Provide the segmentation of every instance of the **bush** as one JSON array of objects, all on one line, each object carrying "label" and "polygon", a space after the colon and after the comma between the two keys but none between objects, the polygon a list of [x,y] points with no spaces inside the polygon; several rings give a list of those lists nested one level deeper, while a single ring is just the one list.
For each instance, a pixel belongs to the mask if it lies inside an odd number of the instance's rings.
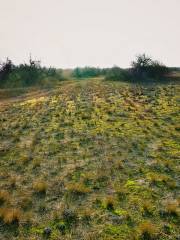
[{"label": "bush", "polygon": [[116,67],[110,68],[110,69],[106,71],[106,77],[104,77],[108,80],[112,80],[116,81],[119,80],[125,81],[130,80],[131,77],[129,71],[115,66]]},{"label": "bush", "polygon": [[78,67],[74,69],[72,73],[72,76],[76,78],[83,78],[96,77],[100,76],[102,73],[101,69],[93,67],[88,67],[80,68]]},{"label": "bush", "polygon": [[27,63],[21,64],[17,66],[13,65],[12,61],[8,59],[7,60],[6,62],[1,64],[0,67],[0,87],[6,87],[10,88],[15,87],[27,87],[37,85],[48,85],[52,83],[55,83],[56,81],[63,80],[62,71],[63,70],[56,70],[55,68],[51,68],[41,67],[41,65],[40,61],[35,61],[30,58],[29,63]]},{"label": "bush", "polygon": [[14,69],[14,65],[13,65],[12,61],[7,58],[6,62],[2,63],[0,63],[0,86],[4,84],[6,81],[9,75],[13,70]]},{"label": "bush", "polygon": [[163,64],[157,61],[152,60],[152,59],[144,54],[137,56],[135,61],[132,62],[132,67],[131,72],[134,80],[135,79],[140,80],[155,79],[160,80],[165,78],[169,72],[169,69]]}]

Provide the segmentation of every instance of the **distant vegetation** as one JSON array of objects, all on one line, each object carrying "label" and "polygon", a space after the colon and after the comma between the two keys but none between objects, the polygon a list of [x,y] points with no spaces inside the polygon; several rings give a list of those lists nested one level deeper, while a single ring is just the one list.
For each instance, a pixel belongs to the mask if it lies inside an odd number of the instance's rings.
[{"label": "distant vegetation", "polygon": [[35,61],[30,58],[29,63],[25,63],[18,65],[14,65],[12,61],[8,59],[4,62],[0,64],[0,86],[1,88],[22,87],[27,87],[31,86],[36,85],[46,86],[63,79],[62,72],[61,70],[57,70],[54,68],[49,67],[51,68],[42,67],[40,61]]},{"label": "distant vegetation", "polygon": [[141,81],[164,80],[168,78],[168,74],[172,71],[178,71],[178,68],[169,68],[167,67],[163,64],[156,60],[154,60],[150,57],[145,54],[142,54],[137,56],[135,61],[132,62],[131,67],[132,68],[127,69],[123,69],[117,66],[115,66],[111,68],[95,68],[91,67],[77,68],[73,70],[72,75],[74,77],[79,79],[84,78],[103,76],[108,80],[123,81],[130,81],[134,82]]},{"label": "distant vegetation", "polygon": [[115,66],[111,68],[106,71],[105,77],[107,80],[122,81],[130,81],[131,79],[131,75],[129,70],[123,69],[119,67]]},{"label": "distant vegetation", "polygon": [[72,76],[76,78],[84,78],[93,77],[97,77],[101,75],[102,75],[102,69],[93,67],[88,67],[80,68],[78,67],[74,69],[72,73]]},{"label": "distant vegetation", "polygon": [[117,66],[110,68],[82,67],[78,67],[72,70],[61,70],[53,68],[42,67],[39,61],[35,61],[30,58],[29,63],[25,63],[18,65],[14,65],[11,60],[8,59],[4,62],[0,64],[0,88],[7,88],[35,86],[49,86],[53,85],[61,80],[73,78],[78,79],[90,78],[97,77],[103,77],[108,80],[138,82],[138,81],[149,82],[154,81],[159,81],[168,79],[170,73],[174,71],[179,71],[179,68],[168,68],[163,64],[143,54],[137,56],[135,61],[132,61],[131,68],[127,69],[123,69]]},{"label": "distant vegetation", "polygon": [[156,60],[153,60],[149,57],[144,54],[140,55],[138,55],[135,61],[132,62],[132,67],[131,71],[132,77],[138,79],[142,80],[153,79],[160,80],[165,78],[170,71],[170,69],[163,64]]},{"label": "distant vegetation", "polygon": [[130,69],[122,69],[118,67],[114,67],[108,70],[106,75],[106,79],[113,80],[115,80],[136,81],[134,82],[141,81],[164,80],[167,79],[168,75],[172,70],[156,60],[153,60],[149,57],[144,54],[137,56],[135,61],[132,62],[131,67]]}]

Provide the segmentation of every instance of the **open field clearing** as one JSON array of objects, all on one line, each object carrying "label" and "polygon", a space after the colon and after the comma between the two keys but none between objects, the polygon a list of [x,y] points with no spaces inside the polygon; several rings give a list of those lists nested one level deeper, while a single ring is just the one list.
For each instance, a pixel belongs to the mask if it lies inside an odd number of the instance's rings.
[{"label": "open field clearing", "polygon": [[75,239],[80,240],[110,240],[117,239],[121,240],[150,239],[171,240],[180,239],[179,222],[180,209],[179,186],[179,166],[180,146],[178,140],[180,127],[179,122],[179,94],[180,88],[178,84],[135,85],[126,83],[105,81],[98,79],[89,79],[91,80],[65,81],[53,90],[43,93],[33,95],[4,103],[0,105],[0,240],[38,240],[42,239],[61,240]]}]

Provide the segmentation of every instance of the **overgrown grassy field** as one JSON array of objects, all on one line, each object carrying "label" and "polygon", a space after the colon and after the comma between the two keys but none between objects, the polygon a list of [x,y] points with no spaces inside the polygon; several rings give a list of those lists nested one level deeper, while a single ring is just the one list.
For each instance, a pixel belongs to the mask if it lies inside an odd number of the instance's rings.
[{"label": "overgrown grassy field", "polygon": [[178,97],[179,85],[174,83],[169,84],[137,85],[125,83],[104,81],[100,79],[89,79],[91,80],[69,81],[63,82],[54,90],[45,95],[12,103],[0,107],[0,240],[7,240],[38,240],[42,239],[61,240],[65,239],[90,240],[110,240],[114,239],[127,240],[140,239],[149,240],[153,239],[168,240],[180,239],[179,222],[179,209],[180,199],[178,195],[179,185],[178,178],[179,168],[178,164],[179,150],[178,139],[180,127],[178,123],[179,117]]}]

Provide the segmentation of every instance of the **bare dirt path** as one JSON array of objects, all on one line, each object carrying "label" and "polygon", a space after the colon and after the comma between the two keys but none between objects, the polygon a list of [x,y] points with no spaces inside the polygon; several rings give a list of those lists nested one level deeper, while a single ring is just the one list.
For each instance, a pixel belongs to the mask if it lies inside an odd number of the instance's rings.
[{"label": "bare dirt path", "polygon": [[25,93],[21,95],[16,97],[12,97],[1,99],[0,100],[0,108],[3,108],[15,103],[21,102],[35,98],[38,98],[50,95],[50,92],[51,94],[52,90],[33,90],[35,91],[31,91],[27,93]]},{"label": "bare dirt path", "polygon": [[93,80],[88,80],[84,81],[80,80],[78,81],[72,80],[68,80],[70,81],[65,81],[60,83],[56,86],[54,88],[42,89],[38,88],[20,89],[7,89],[1,90],[0,88],[0,109],[6,108],[12,104],[20,102],[22,102],[36,98],[46,97],[51,95],[55,93],[57,90],[57,89],[61,88],[62,92],[64,92],[67,87],[68,91],[70,86],[71,87],[79,84],[82,85],[86,84],[90,81],[92,81]]}]

